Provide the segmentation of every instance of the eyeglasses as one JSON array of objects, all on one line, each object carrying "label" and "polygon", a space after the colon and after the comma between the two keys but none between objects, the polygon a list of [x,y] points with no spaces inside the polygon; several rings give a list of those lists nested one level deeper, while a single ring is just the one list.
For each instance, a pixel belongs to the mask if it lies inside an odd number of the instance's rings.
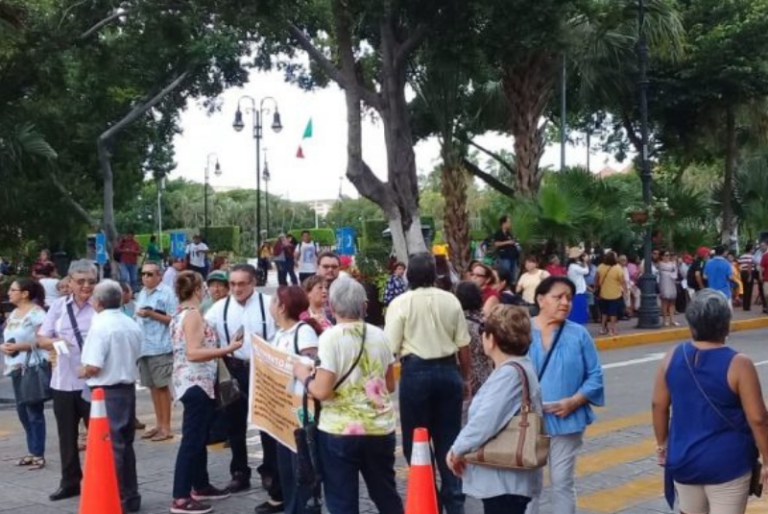
[{"label": "eyeglasses", "polygon": [[487,275],[484,274],[472,273],[472,276],[478,278],[487,278]]},{"label": "eyeglasses", "polygon": [[141,276],[149,276],[147,277],[155,276],[155,272],[141,272]]},{"label": "eyeglasses", "polygon": [[80,286],[87,285],[92,285],[90,286],[96,285],[98,281],[95,279],[79,279],[74,281],[74,283]]}]

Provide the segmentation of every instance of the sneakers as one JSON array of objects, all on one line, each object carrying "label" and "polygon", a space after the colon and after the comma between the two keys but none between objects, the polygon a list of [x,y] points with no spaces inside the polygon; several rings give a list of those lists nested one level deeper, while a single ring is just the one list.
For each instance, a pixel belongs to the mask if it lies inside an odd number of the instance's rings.
[{"label": "sneakers", "polygon": [[284,512],[284,503],[276,503],[269,500],[255,507],[254,512],[256,514],[275,514]]},{"label": "sneakers", "polygon": [[201,503],[190,497],[189,499],[183,499],[173,500],[172,504],[169,510],[171,514],[207,514],[211,513],[213,509],[209,505]]},{"label": "sneakers", "polygon": [[219,500],[227,498],[231,495],[228,491],[219,489],[209,484],[208,486],[197,491],[193,490],[191,494],[192,499],[199,502],[202,501],[212,501]]}]

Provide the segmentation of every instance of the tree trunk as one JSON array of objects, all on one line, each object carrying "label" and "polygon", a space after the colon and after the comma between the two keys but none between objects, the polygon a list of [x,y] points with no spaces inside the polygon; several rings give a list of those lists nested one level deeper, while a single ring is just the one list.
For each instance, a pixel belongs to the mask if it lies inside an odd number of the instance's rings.
[{"label": "tree trunk", "polygon": [[450,250],[449,254],[451,262],[460,275],[469,265],[471,258],[469,220],[467,208],[467,188],[468,184],[466,172],[461,165],[448,159],[444,159],[442,170],[442,193],[445,199],[444,222],[444,234]]},{"label": "tree trunk", "polygon": [[409,255],[408,248],[408,243],[403,228],[402,220],[397,209],[394,209],[387,214],[393,247],[398,261],[406,263]]},{"label": "tree trunk", "polygon": [[736,128],[736,117],[734,108],[730,106],[726,110],[725,144],[726,152],[724,170],[723,195],[722,204],[723,208],[722,217],[722,236],[721,241],[726,247],[730,247],[731,241],[731,237],[734,232],[734,216],[732,204],[734,175],[738,157],[738,152]]},{"label": "tree trunk", "polygon": [[540,161],[545,151],[545,126],[539,126],[548,103],[553,95],[556,76],[556,59],[546,54],[532,54],[527,61],[519,66],[506,70],[502,81],[510,112],[510,130],[514,138],[515,168],[516,172],[515,183],[516,192],[525,196],[532,196],[538,191],[542,176]]}]

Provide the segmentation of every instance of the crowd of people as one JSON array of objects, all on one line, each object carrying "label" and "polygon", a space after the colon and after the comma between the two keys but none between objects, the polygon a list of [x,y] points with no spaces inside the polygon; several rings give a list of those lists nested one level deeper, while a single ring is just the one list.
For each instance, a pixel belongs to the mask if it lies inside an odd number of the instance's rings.
[{"label": "crowd of people", "polygon": [[[441,270],[441,262],[429,253],[412,255],[407,263],[396,263],[384,294],[387,306],[383,327],[367,322],[369,298],[363,285],[342,271],[339,255],[318,250],[305,233],[302,244],[291,250],[300,260],[313,258],[313,272],[299,267],[302,284],[280,285],[272,296],[258,290],[259,269],[245,263],[208,272],[180,258],[165,269],[156,261],[146,261],[136,272],[143,286],[134,296],[130,283],[102,279],[90,260],[71,262],[62,296],[46,305],[45,273],[15,280],[7,291],[14,310],[8,315],[0,348],[17,396],[18,416],[27,436],[27,452],[17,465],[37,470],[45,466],[46,424],[42,405],[50,398],[26,399],[21,369],[48,367],[61,464],[61,480],[51,502],[79,495],[82,476],[78,431],[89,422],[91,389],[103,387],[123,510],[136,513],[141,507],[134,448],[137,435],[149,444],[173,438],[170,420],[174,400],[184,406],[169,512],[208,514],[212,502],[252,488],[253,474],[246,441],[249,408],[247,394],[225,400],[217,386],[223,373],[236,379],[242,392],[250,389],[251,336],[300,357],[294,367],[297,394],[307,394],[322,405],[317,443],[325,504],[331,514],[359,513],[358,475],[364,478],[370,497],[381,513],[403,514],[403,503],[396,486],[396,427],[399,419],[404,457],[412,462],[415,428],[427,428],[440,480],[439,502],[446,514],[463,514],[466,494],[482,500],[486,514],[538,514],[543,482],[543,468],[495,468],[467,459],[500,433],[523,408],[542,417],[550,443],[547,463],[552,510],[558,514],[576,513],[575,468],[586,428],[595,420],[594,408],[605,404],[602,366],[592,337],[583,324],[589,316],[589,275],[593,272],[604,330],[615,331],[627,286],[624,258],[608,251],[596,267],[582,248],[569,249],[567,266],[552,258],[544,270],[537,259],[526,256],[520,277],[516,277],[517,252],[492,267],[477,261],[459,281]],[[701,290],[691,298],[686,313],[694,341],[672,351],[662,364],[653,399],[659,457],[686,512],[706,512],[701,505],[722,495],[725,502],[736,502],[758,454],[768,458],[768,418],[752,363],[731,350],[721,351],[731,319],[730,288],[734,268],[717,248],[712,258],[702,249],[692,277]],[[261,431],[262,460],[256,470],[268,497],[254,512],[303,514],[316,491],[302,485],[296,453]],[[229,483],[215,487],[207,469],[207,446],[213,439],[226,440],[231,452]],[[136,417],[136,382],[148,388],[155,414],[152,426],[143,427]],[[658,255],[660,298],[670,302],[667,279],[676,280],[671,254]],[[499,247],[518,249],[503,218]],[[701,421],[694,426],[668,415],[672,407]],[[742,452],[729,466],[700,472],[734,452]],[[705,441],[723,449],[702,458]],[[699,381],[716,397],[718,406],[707,412],[709,397]],[[758,465],[758,478],[765,482],[768,472]],[[399,385],[393,368],[401,363]],[[733,433],[719,429],[733,423]]]}]

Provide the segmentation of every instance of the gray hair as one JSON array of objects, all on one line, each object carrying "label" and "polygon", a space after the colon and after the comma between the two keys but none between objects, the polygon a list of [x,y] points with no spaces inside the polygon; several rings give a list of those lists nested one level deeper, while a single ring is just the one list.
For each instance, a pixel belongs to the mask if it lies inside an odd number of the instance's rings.
[{"label": "gray hair", "polygon": [[367,301],[367,295],[362,285],[355,280],[346,276],[342,276],[335,280],[332,284],[329,291],[329,302],[335,314],[342,318],[353,320],[363,319],[365,314],[365,305]]},{"label": "gray hair", "polygon": [[98,278],[98,271],[95,265],[90,261],[86,259],[72,261],[69,267],[68,274],[71,276],[78,273],[87,274],[91,274]]},{"label": "gray hair", "polygon": [[692,336],[695,341],[724,342],[729,333],[732,314],[731,308],[727,298],[720,292],[707,288],[696,293],[686,310],[685,316],[690,326]]},{"label": "gray hair", "polygon": [[98,302],[103,309],[120,309],[122,302],[122,289],[119,283],[113,280],[107,279],[96,285],[92,296],[95,301]]}]

